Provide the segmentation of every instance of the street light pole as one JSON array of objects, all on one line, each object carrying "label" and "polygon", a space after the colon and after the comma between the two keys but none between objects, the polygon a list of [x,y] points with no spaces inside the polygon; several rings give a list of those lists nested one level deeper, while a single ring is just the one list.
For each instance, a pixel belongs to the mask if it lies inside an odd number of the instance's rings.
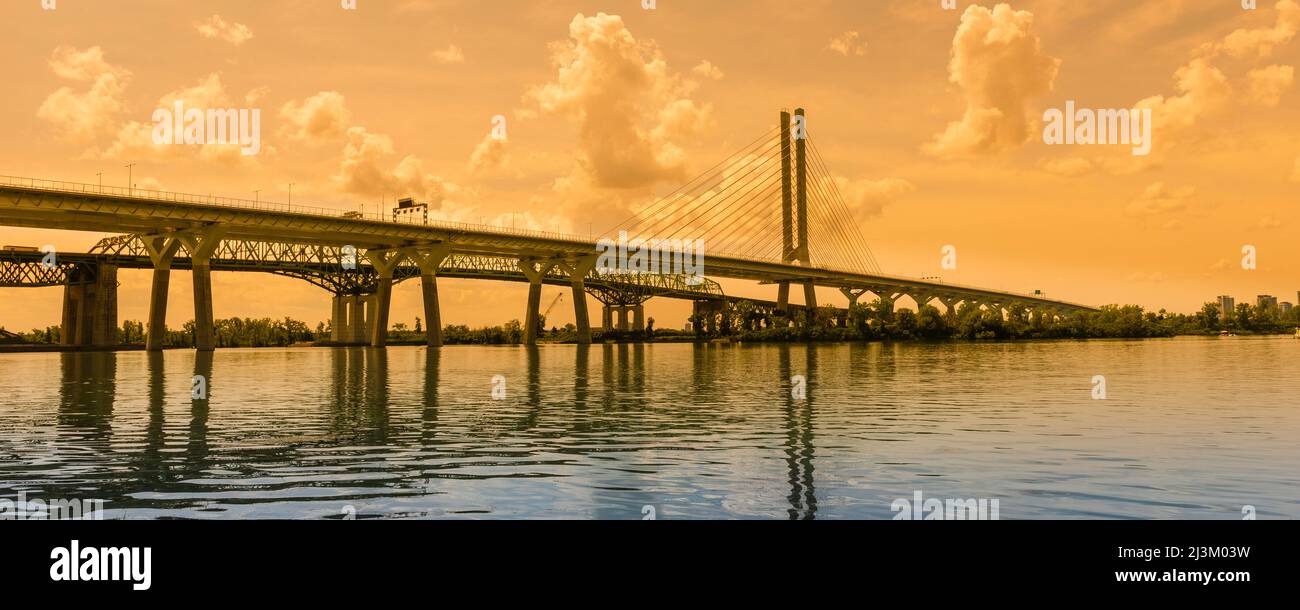
[{"label": "street light pole", "polygon": [[255,202],[260,202],[260,189],[258,189],[253,191],[255,195]]},{"label": "street light pole", "polygon": [[288,203],[291,207],[292,201],[292,188],[295,183],[290,182],[289,184],[288,182]]},{"label": "street light pole", "polygon": [[133,194],[133,168],[137,163],[133,162],[125,166],[128,170],[128,195]]}]

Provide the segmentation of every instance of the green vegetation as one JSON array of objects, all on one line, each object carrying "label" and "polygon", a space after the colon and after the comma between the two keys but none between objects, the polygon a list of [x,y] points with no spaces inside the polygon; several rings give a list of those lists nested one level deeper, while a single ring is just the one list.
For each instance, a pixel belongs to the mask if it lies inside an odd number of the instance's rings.
[{"label": "green vegetation", "polygon": [[[1078,312],[1050,319],[1021,305],[1011,305],[1004,318],[999,313],[964,304],[950,317],[931,305],[916,311],[904,308],[892,312],[877,301],[852,308],[845,320],[833,307],[818,308],[813,325],[795,325],[790,318],[775,316],[769,320],[742,301],[731,309],[731,318],[736,324],[718,324],[720,336],[730,336],[743,341],[934,340],[962,339],[977,340],[1124,338],[1169,337],[1179,335],[1217,335],[1225,331],[1236,334],[1268,334],[1289,333],[1300,324],[1300,308],[1281,314],[1277,308],[1239,305],[1233,314],[1225,318],[1219,315],[1217,303],[1207,303],[1201,311],[1193,315],[1148,312],[1138,305],[1106,306],[1095,312]],[[759,320],[770,321],[770,326],[759,330],[743,330]]]},{"label": "green vegetation", "polygon": [[[735,302],[716,322],[717,332],[710,336],[702,319],[691,318],[695,332],[655,328],[655,319],[648,318],[645,332],[593,331],[594,341],[684,341],[727,337],[743,341],[965,340],[1064,339],[1169,337],[1179,335],[1258,334],[1290,333],[1300,326],[1300,307],[1283,314],[1278,308],[1240,304],[1225,317],[1216,303],[1207,303],[1195,314],[1170,314],[1164,310],[1149,312],[1138,306],[1106,306],[1095,312],[1080,312],[1050,319],[1021,305],[1011,305],[1005,316],[964,304],[951,317],[930,305],[915,311],[905,308],[891,311],[879,301],[857,305],[847,314],[828,305],[817,309],[814,325],[795,324],[793,318],[763,315],[748,301]],[[332,330],[328,322],[320,322],[313,331],[305,323],[287,317],[283,319],[228,318],[214,321],[217,347],[281,347],[300,343],[329,341]],[[444,343],[452,345],[512,345],[524,342],[524,327],[517,319],[502,326],[471,328],[462,324],[444,327]],[[7,333],[5,343],[55,345],[62,341],[59,325],[17,334]],[[416,317],[413,329],[402,322],[392,324],[389,343],[423,344],[423,321]],[[144,345],[146,330],[143,322],[126,320],[117,331],[118,345]],[[180,329],[167,329],[163,345],[169,347],[193,347],[195,326],[191,320]],[[540,330],[539,338],[546,342],[571,343],[578,339],[574,324]]]}]

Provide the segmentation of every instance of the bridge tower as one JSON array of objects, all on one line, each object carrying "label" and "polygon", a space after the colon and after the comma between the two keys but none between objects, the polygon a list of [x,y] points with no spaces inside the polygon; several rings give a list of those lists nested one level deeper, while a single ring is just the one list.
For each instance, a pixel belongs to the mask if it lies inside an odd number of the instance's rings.
[{"label": "bridge tower", "polygon": [[[789,112],[782,110],[779,123],[781,143],[783,263],[805,266],[811,265],[808,240],[807,179],[806,153],[807,137],[806,114],[803,108],[795,109],[793,119]],[[815,286],[812,281],[804,281],[804,288],[806,321],[812,323],[817,308]],[[788,312],[790,281],[783,281],[778,283],[778,312]]]}]

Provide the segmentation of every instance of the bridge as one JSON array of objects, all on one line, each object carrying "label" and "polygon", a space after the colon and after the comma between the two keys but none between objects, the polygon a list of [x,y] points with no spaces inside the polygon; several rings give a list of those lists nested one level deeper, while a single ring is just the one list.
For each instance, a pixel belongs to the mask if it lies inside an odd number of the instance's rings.
[{"label": "bridge", "polygon": [[[952,314],[959,302],[1002,312],[1015,303],[1052,317],[1093,308],[1046,297],[883,274],[809,134],[804,111],[782,112],[777,126],[713,168],[616,225],[610,233],[673,241],[705,240],[708,250],[703,260],[708,277],[748,280],[777,286],[775,302],[725,296],[718,282],[677,272],[648,272],[609,267],[598,240],[551,232],[427,220],[411,221],[383,212],[366,215],[327,208],[16,177],[0,176],[0,225],[124,234],[102,240],[84,254],[0,251],[0,287],[65,285],[63,326],[66,345],[111,346],[116,325],[117,268],[149,269],[153,271],[146,348],[161,350],[171,270],[190,270],[194,279],[195,343],[200,352],[214,349],[211,271],[265,271],[306,281],[333,293],[333,341],[385,347],[393,284],[418,277],[422,286],[428,346],[443,344],[437,277],[503,280],[529,283],[525,317],[526,342],[537,342],[542,284],[571,287],[579,343],[593,340],[585,295],[592,294],[603,304],[603,328],[642,328],[644,301],[656,297],[693,300],[697,322],[727,325],[730,305],[745,299],[767,313],[803,323],[817,307],[816,286],[838,288],[851,306],[870,291],[888,308],[905,295],[921,306],[937,300]],[[791,285],[803,286],[804,305],[790,304]]]}]

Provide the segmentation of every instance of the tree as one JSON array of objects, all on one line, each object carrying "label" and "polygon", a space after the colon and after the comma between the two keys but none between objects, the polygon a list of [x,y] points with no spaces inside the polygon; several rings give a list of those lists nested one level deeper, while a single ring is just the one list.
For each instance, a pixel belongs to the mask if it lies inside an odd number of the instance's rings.
[{"label": "tree", "polygon": [[1216,302],[1206,302],[1198,315],[1198,319],[1202,327],[1208,330],[1214,330],[1219,328],[1220,324],[1220,305]]},{"label": "tree", "polygon": [[414,332],[418,334],[423,332],[422,325],[422,320],[418,315],[415,319]]}]

